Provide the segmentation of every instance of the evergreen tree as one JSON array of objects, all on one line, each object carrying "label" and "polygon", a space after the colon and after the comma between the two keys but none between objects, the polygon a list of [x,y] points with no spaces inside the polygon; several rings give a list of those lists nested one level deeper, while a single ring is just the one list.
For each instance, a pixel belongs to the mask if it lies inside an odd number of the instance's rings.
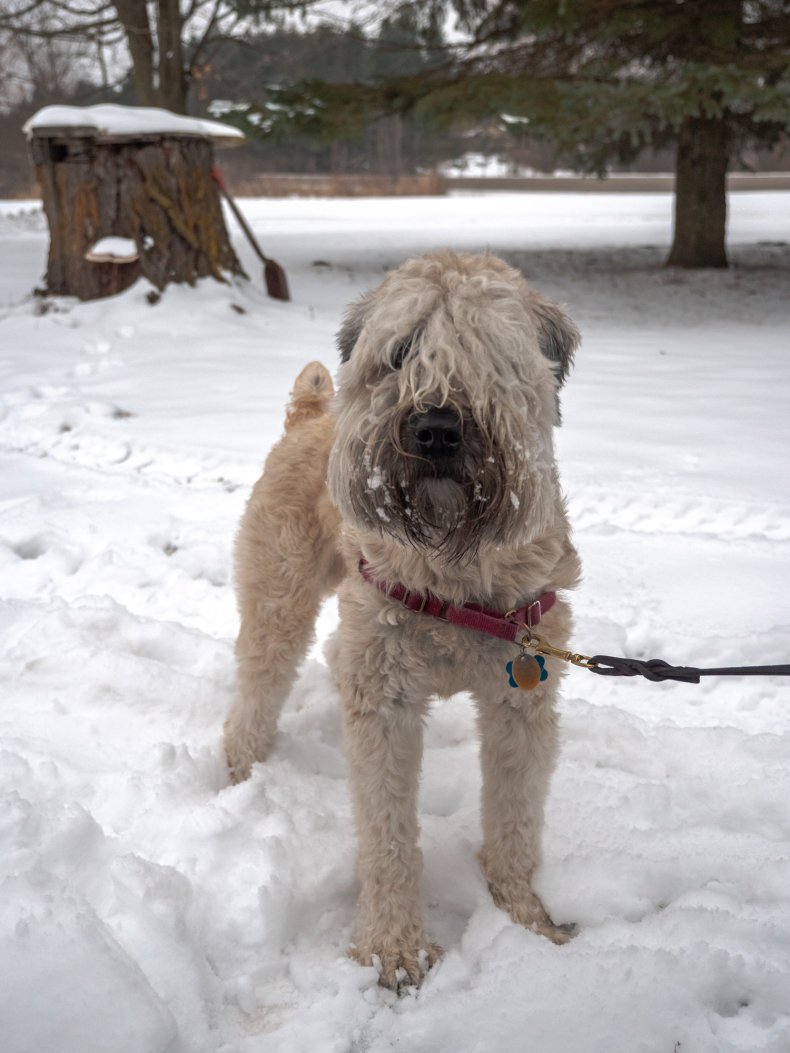
[{"label": "evergreen tree", "polygon": [[675,230],[669,264],[689,267],[726,267],[726,172],[744,145],[772,145],[790,131],[790,6],[786,0],[421,0],[402,3],[398,16],[426,41],[452,9],[466,40],[420,64],[361,83],[303,83],[281,93],[277,102],[290,124],[312,129],[315,134],[347,134],[374,115],[401,112],[446,125],[494,117],[556,143],[560,155],[582,170],[603,174],[611,162],[629,163],[645,150],[676,144]]},{"label": "evergreen tree", "polygon": [[611,160],[630,161],[642,150],[676,142],[675,230],[669,263],[681,266],[726,266],[726,171],[746,143],[772,144],[790,129],[790,6],[783,0],[577,0],[557,3],[546,0],[505,0],[479,8],[474,2],[461,15],[487,53],[482,59],[471,56],[471,69],[529,82],[519,112],[533,119],[533,131],[556,139],[566,156],[586,170],[602,171]]}]

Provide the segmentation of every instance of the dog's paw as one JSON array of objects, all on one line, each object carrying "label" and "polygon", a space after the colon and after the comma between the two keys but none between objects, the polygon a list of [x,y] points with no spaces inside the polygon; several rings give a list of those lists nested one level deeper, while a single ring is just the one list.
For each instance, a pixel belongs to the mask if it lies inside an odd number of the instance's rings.
[{"label": "dog's paw", "polygon": [[567,944],[577,933],[577,927],[573,924],[556,924],[551,918],[537,895],[530,890],[526,892],[520,889],[518,894],[508,894],[505,890],[490,883],[489,887],[495,904],[508,912],[513,921],[559,945]]},{"label": "dog's paw", "polygon": [[442,948],[435,944],[426,942],[422,947],[414,948],[397,944],[378,947],[351,947],[349,954],[362,965],[373,966],[378,970],[380,985],[399,993],[409,987],[415,987],[420,985],[425,974],[442,956]]},{"label": "dog's paw", "polygon": [[544,936],[556,945],[563,945],[567,943],[577,935],[578,928],[574,923],[564,924],[556,924],[544,911],[545,921],[532,921],[527,927],[538,934]]},{"label": "dog's paw", "polygon": [[253,764],[265,760],[270,750],[270,745],[256,737],[252,737],[248,734],[242,734],[227,721],[224,730],[224,745],[225,755],[231,782],[237,784],[242,782],[249,778]]}]

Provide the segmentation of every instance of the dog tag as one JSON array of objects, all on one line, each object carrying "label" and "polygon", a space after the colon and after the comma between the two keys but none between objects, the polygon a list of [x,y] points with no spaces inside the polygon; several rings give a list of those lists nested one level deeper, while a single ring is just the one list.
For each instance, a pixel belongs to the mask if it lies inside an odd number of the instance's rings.
[{"label": "dog tag", "polygon": [[516,658],[507,664],[506,668],[509,675],[509,682],[511,687],[518,687],[524,690],[531,690],[548,677],[548,672],[545,668],[545,659],[541,656],[534,656],[523,650]]}]

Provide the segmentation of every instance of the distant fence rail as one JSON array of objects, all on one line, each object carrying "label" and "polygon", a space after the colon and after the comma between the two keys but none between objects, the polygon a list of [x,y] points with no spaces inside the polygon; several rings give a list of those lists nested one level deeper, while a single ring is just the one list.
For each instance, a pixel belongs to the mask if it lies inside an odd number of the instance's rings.
[{"label": "distant fence rail", "polygon": [[243,196],[286,197],[290,196],[307,197],[411,196],[431,196],[444,194],[444,180],[434,173],[404,176],[337,174],[297,174],[261,173],[234,181],[232,187],[234,193]]},{"label": "distant fence rail", "polygon": [[[258,173],[231,181],[233,193],[241,196],[286,197],[428,196],[459,192],[567,192],[626,193],[673,192],[674,176],[670,174],[617,174],[601,179],[591,176],[461,177],[446,178],[436,174],[409,175],[396,177],[383,175]],[[732,173],[727,176],[729,191],[790,190],[790,172],[784,173]]]},{"label": "distant fence rail", "polygon": [[[583,191],[600,193],[615,192],[670,192],[674,190],[675,179],[673,174],[631,173],[610,175],[603,179],[592,176],[480,177],[458,177],[444,180],[445,193],[453,190],[474,191],[557,191],[578,192]],[[727,186],[729,191],[754,190],[790,190],[790,172],[784,173],[730,173],[727,177]]]}]

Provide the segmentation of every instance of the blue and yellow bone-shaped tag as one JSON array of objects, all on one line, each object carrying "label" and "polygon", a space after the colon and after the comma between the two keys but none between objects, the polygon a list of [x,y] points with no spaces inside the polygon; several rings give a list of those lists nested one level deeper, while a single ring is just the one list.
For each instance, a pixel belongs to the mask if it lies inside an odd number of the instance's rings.
[{"label": "blue and yellow bone-shaped tag", "polygon": [[534,656],[523,650],[516,658],[506,664],[506,669],[509,679],[509,685],[514,688],[519,688],[529,691],[548,678],[548,672],[545,668],[545,659],[542,655]]}]

